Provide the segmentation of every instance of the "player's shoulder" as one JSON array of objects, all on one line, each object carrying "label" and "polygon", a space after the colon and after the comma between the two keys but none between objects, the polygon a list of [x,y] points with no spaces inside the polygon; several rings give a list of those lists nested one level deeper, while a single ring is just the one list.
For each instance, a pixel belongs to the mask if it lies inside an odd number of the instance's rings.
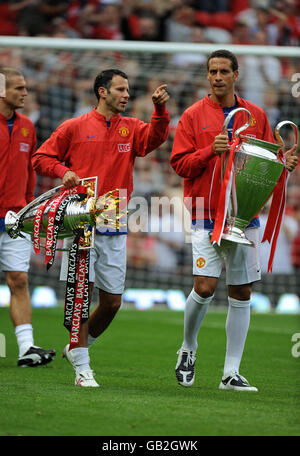
[{"label": "player's shoulder", "polygon": [[199,109],[203,108],[204,107],[206,103],[205,102],[205,98],[203,98],[195,102],[186,109],[185,112],[189,113],[193,113],[199,111]]},{"label": "player's shoulder", "polygon": [[74,117],[67,119],[60,123],[60,124],[58,127],[59,130],[71,130],[74,128],[76,128],[83,123],[89,121],[89,118],[91,114],[91,112],[87,112],[89,113],[85,113],[79,116]]},{"label": "player's shoulder", "polygon": [[241,98],[239,98],[239,105],[249,110],[250,112],[258,114],[262,116],[266,116],[266,114],[264,110],[259,106],[248,100]]},{"label": "player's shoulder", "polygon": [[25,127],[33,129],[35,128],[33,123],[29,117],[21,113],[16,111],[16,115],[19,120],[21,121],[22,125],[23,126],[27,126]]}]

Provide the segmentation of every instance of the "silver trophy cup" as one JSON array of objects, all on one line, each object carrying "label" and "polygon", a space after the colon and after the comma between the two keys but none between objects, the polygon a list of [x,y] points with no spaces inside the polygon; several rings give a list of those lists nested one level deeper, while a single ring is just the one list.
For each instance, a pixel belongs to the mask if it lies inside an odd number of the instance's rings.
[{"label": "silver trophy cup", "polygon": [[[293,127],[295,135],[295,143],[298,144],[299,132],[298,128],[293,122],[287,121],[280,122],[275,129],[275,136],[278,144],[272,143],[255,138],[242,135],[240,134],[252,123],[252,117],[249,111],[244,108],[237,108],[228,115],[223,126],[223,132],[226,132],[227,128],[232,117],[239,111],[245,111],[248,115],[248,122],[237,130],[235,131],[234,136],[241,138],[241,143],[235,151],[233,167],[233,174],[231,194],[228,210],[226,224],[222,235],[222,239],[250,246],[254,244],[245,236],[245,229],[270,198],[284,167],[278,157],[279,150],[284,147],[284,143],[278,131],[285,125],[289,125]],[[228,151],[225,157],[223,157],[221,171],[221,179],[223,180],[228,160]]]}]

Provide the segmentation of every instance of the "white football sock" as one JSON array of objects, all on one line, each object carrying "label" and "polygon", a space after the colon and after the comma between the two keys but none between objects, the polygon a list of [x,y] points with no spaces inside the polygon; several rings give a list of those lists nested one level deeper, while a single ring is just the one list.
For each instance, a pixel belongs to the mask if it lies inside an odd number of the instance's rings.
[{"label": "white football sock", "polygon": [[72,349],[72,354],[74,361],[76,374],[77,374],[82,371],[89,370],[90,370],[90,366],[89,364],[90,360],[89,356],[88,349],[87,347],[80,347]]},{"label": "white football sock", "polygon": [[27,351],[28,349],[34,345],[33,334],[33,329],[31,324],[23,324],[15,327],[15,334],[17,339],[17,343],[19,348],[19,357],[23,356]]},{"label": "white football sock", "polygon": [[226,337],[227,335],[226,353],[224,367],[224,377],[227,377],[232,372],[239,372],[239,368],[242,357],[250,321],[250,300],[245,301],[241,301],[228,297],[229,306],[226,323]]},{"label": "white football sock", "polygon": [[88,347],[90,347],[97,339],[97,337],[94,337],[89,334],[88,335]]},{"label": "white football sock", "polygon": [[203,298],[196,293],[194,289],[193,289],[187,299],[185,308],[184,317],[184,339],[182,347],[186,349],[196,351],[198,345],[197,342],[198,333],[202,322],[206,314],[209,303],[213,300],[213,295],[207,298]]}]

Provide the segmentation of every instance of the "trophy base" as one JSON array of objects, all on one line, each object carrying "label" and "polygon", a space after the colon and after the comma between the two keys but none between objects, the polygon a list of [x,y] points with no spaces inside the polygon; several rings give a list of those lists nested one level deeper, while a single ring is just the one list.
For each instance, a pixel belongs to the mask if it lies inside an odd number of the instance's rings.
[{"label": "trophy base", "polygon": [[[254,242],[250,241],[246,236],[243,230],[240,229],[236,227],[225,227],[224,232],[221,237],[222,240],[228,241],[248,246],[253,247],[255,246]],[[211,231],[210,236],[213,235]]]}]

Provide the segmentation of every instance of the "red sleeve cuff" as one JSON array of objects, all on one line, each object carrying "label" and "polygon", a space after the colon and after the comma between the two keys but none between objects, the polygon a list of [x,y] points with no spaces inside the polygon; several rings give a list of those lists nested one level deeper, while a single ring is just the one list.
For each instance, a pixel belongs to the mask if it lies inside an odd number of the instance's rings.
[{"label": "red sleeve cuff", "polygon": [[69,172],[69,168],[68,168],[61,164],[56,164],[53,169],[54,174],[58,177],[62,179],[64,175],[68,170]]},{"label": "red sleeve cuff", "polygon": [[154,114],[157,115],[161,116],[162,115],[166,112],[166,106],[165,104],[161,105],[155,104],[154,102]]}]

